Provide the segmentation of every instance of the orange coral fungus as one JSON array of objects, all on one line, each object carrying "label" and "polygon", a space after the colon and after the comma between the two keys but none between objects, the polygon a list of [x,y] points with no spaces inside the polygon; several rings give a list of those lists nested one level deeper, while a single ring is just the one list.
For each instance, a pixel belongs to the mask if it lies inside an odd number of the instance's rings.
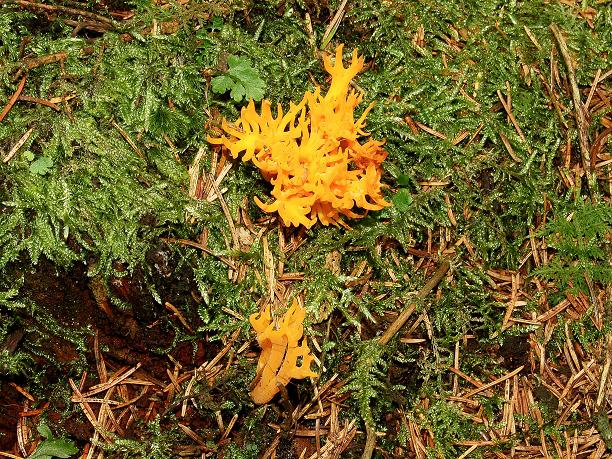
[{"label": "orange coral fungus", "polygon": [[[272,320],[269,305],[260,314],[256,313],[250,316],[250,322],[257,333],[257,340],[262,350],[258,363],[257,370],[258,376],[257,383],[251,394],[253,401],[258,404],[263,404],[269,402],[279,390],[279,385],[286,386],[291,378],[299,379],[318,376],[309,368],[314,358],[310,353],[305,337],[299,345],[303,332],[303,322],[305,315],[305,310],[295,300],[280,322],[277,330]],[[297,359],[301,357],[301,365],[297,365]]]},{"label": "orange coral fungus", "polygon": [[235,159],[242,153],[242,161],[252,161],[273,186],[271,203],[266,204],[255,198],[257,205],[266,212],[278,212],[285,225],[303,225],[309,228],[319,220],[323,225],[344,224],[341,217],[358,218],[362,216],[352,209],[378,210],[390,204],[384,200],[381,191],[381,165],[387,155],[382,148],[383,142],[370,139],[365,141],[359,139],[369,135],[365,130],[365,119],[372,106],[368,107],[358,119],[353,118],[355,107],[363,100],[363,94],[350,88],[351,79],[364,67],[364,60],[354,49],[350,65],[345,68],[342,62],[342,44],[336,48],[335,64],[326,56],[324,60],[325,69],[331,76],[331,84],[326,94],[322,96],[320,88],[307,93],[299,104],[292,104],[286,113],[278,106],[276,118],[273,116],[269,100],[263,100],[258,114],[252,100],[243,110],[235,125],[223,121],[222,128],[227,135],[220,138],[207,138],[210,143],[223,145]]}]

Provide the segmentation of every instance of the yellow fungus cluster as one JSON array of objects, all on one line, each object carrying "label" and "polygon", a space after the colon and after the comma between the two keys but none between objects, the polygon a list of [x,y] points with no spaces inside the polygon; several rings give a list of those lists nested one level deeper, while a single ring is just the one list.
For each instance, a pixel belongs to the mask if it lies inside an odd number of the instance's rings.
[{"label": "yellow fungus cluster", "polygon": [[[262,350],[258,362],[256,384],[250,395],[256,404],[263,404],[269,402],[279,390],[280,385],[286,386],[291,379],[301,379],[318,375],[309,368],[314,359],[311,354],[305,338],[299,343],[303,333],[303,322],[305,315],[305,310],[295,300],[276,328],[272,318],[269,305],[260,313],[252,314],[249,319],[251,324],[257,333],[257,340]],[[298,367],[298,358],[302,359]]]},{"label": "yellow fungus cluster", "polygon": [[263,100],[258,114],[253,101],[242,109],[240,118],[233,125],[224,120],[221,127],[227,135],[219,138],[208,137],[209,143],[223,145],[235,159],[242,154],[242,161],[252,161],[261,171],[263,177],[273,185],[271,193],[273,201],[267,204],[255,198],[257,205],[266,212],[278,212],[285,225],[312,227],[318,219],[323,225],[344,224],[341,217],[358,218],[363,216],[352,209],[379,210],[388,205],[381,193],[381,164],[388,154],[382,149],[383,142],[363,139],[369,135],[365,130],[365,119],[372,106],[368,107],[358,119],[353,118],[355,107],[363,100],[363,93],[350,89],[350,81],[364,67],[364,59],[354,50],[350,65],[345,68],[342,62],[342,44],[336,50],[335,63],[328,57],[323,58],[325,69],[331,76],[331,84],[326,94],[322,96],[320,88],[306,94],[299,104],[292,104],[285,114],[279,103],[276,118],[272,113],[270,102]]}]

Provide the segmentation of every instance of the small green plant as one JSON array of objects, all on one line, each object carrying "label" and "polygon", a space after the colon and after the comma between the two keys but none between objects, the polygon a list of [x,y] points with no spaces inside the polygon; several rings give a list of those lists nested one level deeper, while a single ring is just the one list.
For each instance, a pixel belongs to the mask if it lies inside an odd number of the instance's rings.
[{"label": "small green plant", "polygon": [[377,340],[358,342],[356,346],[357,355],[354,369],[348,379],[348,383],[343,390],[346,391],[353,391],[353,395],[357,401],[360,415],[367,426],[375,426],[376,424],[373,413],[372,405],[385,385],[383,381],[385,377],[386,368],[388,365],[386,361],[383,357],[385,347],[379,344]]},{"label": "small green plant", "polygon": [[40,444],[36,450],[28,459],[50,459],[55,457],[60,458],[68,458],[78,453],[78,450],[73,441],[62,438],[55,438],[51,430],[44,422],[37,427],[38,432],[45,438]]},{"label": "small green plant", "polygon": [[0,376],[26,374],[32,376],[27,372],[31,367],[31,357],[20,350],[17,350],[18,345],[24,334],[19,328],[18,310],[27,308],[27,305],[16,298],[19,290],[19,285],[7,291],[0,291]]},{"label": "small green plant", "polygon": [[162,424],[162,416],[157,416],[155,419],[145,424],[140,424],[137,438],[115,438],[112,443],[102,445],[104,452],[110,457],[125,459],[173,459],[177,457],[176,446],[182,441],[184,441],[184,434],[175,424],[171,427]]},{"label": "small green plant", "polygon": [[53,165],[53,160],[45,156],[42,156],[37,159],[31,163],[29,167],[29,171],[34,174],[42,175],[46,175],[51,169]]},{"label": "small green plant", "polygon": [[392,198],[393,205],[397,207],[400,212],[405,212],[409,210],[412,203],[412,197],[409,190],[405,188],[400,188]]},{"label": "small green plant", "polygon": [[571,216],[559,215],[544,228],[539,235],[546,238],[548,246],[556,249],[557,253],[554,259],[546,265],[534,271],[534,275],[557,282],[561,290],[570,287],[577,291],[588,293],[589,284],[598,283],[606,284],[612,282],[612,242],[609,237],[612,232],[612,209],[609,205],[584,203],[573,210]]},{"label": "small green plant", "polygon": [[425,421],[424,423],[433,433],[437,443],[433,446],[428,448],[426,453],[428,458],[439,458],[458,457],[459,453],[457,443],[469,438],[476,438],[481,427],[474,424],[470,420],[455,404],[442,400],[435,400],[429,408],[425,410],[419,408],[416,413],[417,417],[423,417]]},{"label": "small green plant", "polygon": [[214,77],[211,82],[213,92],[219,94],[223,94],[229,91],[232,99],[237,102],[250,99],[258,101],[263,98],[265,87],[265,83],[259,76],[257,70],[253,68],[249,59],[240,56],[230,55],[228,59],[229,68],[225,74]]}]

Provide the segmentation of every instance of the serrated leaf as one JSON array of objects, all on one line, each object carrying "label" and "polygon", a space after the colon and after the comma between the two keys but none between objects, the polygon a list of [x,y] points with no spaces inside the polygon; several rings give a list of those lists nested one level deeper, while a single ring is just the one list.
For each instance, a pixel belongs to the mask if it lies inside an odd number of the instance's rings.
[{"label": "serrated leaf", "polygon": [[29,168],[30,172],[35,174],[44,175],[48,173],[53,165],[53,160],[47,157],[43,157],[38,158],[35,162],[31,163]]},{"label": "serrated leaf", "polygon": [[213,78],[211,82],[211,87],[213,92],[218,94],[222,94],[232,89],[235,84],[234,80],[230,76],[226,75],[220,75]]},{"label": "serrated leaf", "polygon": [[44,440],[33,454],[28,459],[44,459],[56,457],[59,458],[67,458],[79,452],[78,450],[72,441],[60,438],[52,439]]},{"label": "serrated leaf", "polygon": [[37,426],[37,430],[40,434],[42,436],[47,439],[52,439],[53,435],[51,430],[47,425],[43,423],[44,424],[40,424]]},{"label": "serrated leaf", "polygon": [[238,65],[231,67],[228,72],[231,76],[238,80],[243,81],[249,81],[259,79],[259,76],[255,69],[253,69],[248,61],[241,61]]},{"label": "serrated leaf", "polygon": [[238,67],[242,65],[246,62],[248,66],[249,64],[250,66],[250,61],[248,61],[248,59],[238,57],[240,56],[233,55],[229,55],[227,61],[230,68],[229,69]]},{"label": "serrated leaf", "polygon": [[262,99],[264,94],[265,85],[264,81],[260,79],[256,70],[250,66],[250,62],[247,60],[243,60],[236,66],[230,69],[229,74],[238,81],[240,82],[244,89],[244,94],[246,98],[251,98],[258,101]]},{"label": "serrated leaf", "polygon": [[246,94],[246,90],[244,86],[240,83],[236,83],[232,89],[230,93],[230,97],[237,102],[241,101]]},{"label": "serrated leaf", "polygon": [[211,83],[213,92],[220,94],[230,91],[230,95],[237,103],[243,99],[252,99],[258,101],[263,98],[265,90],[265,82],[260,78],[256,69],[252,67],[251,63],[247,58],[231,55],[228,58],[229,69],[225,75],[220,75],[214,78]]},{"label": "serrated leaf", "polygon": [[248,98],[252,98],[253,100],[258,101],[262,100],[265,93],[265,84],[262,79],[258,79],[258,81],[252,81],[250,86],[248,87],[247,92]]}]

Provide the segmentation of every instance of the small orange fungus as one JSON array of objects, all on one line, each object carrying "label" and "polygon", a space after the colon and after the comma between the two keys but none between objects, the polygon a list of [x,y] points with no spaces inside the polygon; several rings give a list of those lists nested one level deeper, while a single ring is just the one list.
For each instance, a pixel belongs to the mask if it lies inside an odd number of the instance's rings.
[{"label": "small orange fungus", "polygon": [[[300,343],[303,333],[303,322],[305,315],[305,310],[295,301],[280,321],[277,328],[271,318],[270,306],[265,307],[261,313],[252,314],[249,319],[251,324],[257,333],[257,340],[262,350],[259,359],[257,369],[258,379],[255,387],[250,394],[256,404],[264,404],[270,401],[279,390],[279,385],[286,386],[291,379],[301,379],[318,375],[309,368],[314,359],[304,337]],[[301,358],[301,362],[298,366],[298,358]]]},{"label": "small orange fungus", "polygon": [[364,68],[364,58],[354,50],[350,64],[345,68],[342,62],[342,44],[336,48],[334,64],[329,57],[324,57],[324,67],[331,76],[331,85],[324,96],[319,88],[307,93],[299,104],[291,104],[286,114],[279,104],[275,118],[269,100],[263,100],[259,114],[252,99],[242,110],[240,118],[233,124],[223,121],[222,128],[226,135],[220,138],[208,137],[210,143],[224,146],[234,158],[242,154],[242,161],[252,161],[260,170],[264,178],[273,185],[271,202],[265,203],[255,197],[256,204],[267,213],[278,212],[285,225],[312,227],[318,221],[325,225],[333,224],[346,226],[341,217],[356,218],[365,216],[353,210],[378,210],[390,205],[382,196],[380,179],[382,172],[381,165],[387,155],[382,146],[384,142],[368,139],[369,134],[365,130],[365,119],[373,104],[366,108],[361,116],[355,120],[354,111],[363,98],[363,93],[350,88],[351,79]]}]

